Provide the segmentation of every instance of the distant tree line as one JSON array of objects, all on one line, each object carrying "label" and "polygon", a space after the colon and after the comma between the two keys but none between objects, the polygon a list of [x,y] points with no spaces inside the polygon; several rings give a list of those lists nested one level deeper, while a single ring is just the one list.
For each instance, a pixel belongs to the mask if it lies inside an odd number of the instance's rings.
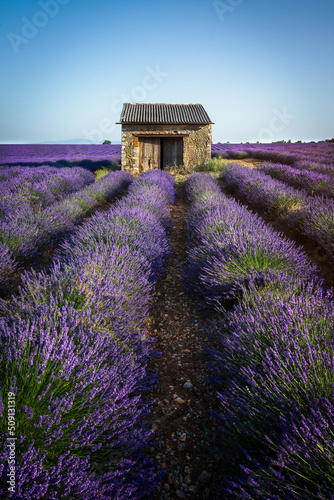
[{"label": "distant tree line", "polygon": [[[289,140],[286,141],[286,140],[273,141],[272,144],[285,143],[290,143],[292,142],[289,138]],[[327,139],[317,142],[321,143],[325,142],[326,143],[330,143],[334,142],[334,138],[330,138],[332,139]],[[296,141],[297,144],[305,142],[309,142],[314,143],[317,141],[303,141],[300,140]],[[225,144],[229,144],[231,142],[227,141],[226,140]],[[217,143],[218,144],[222,144],[219,140]],[[260,144],[260,140],[255,143]],[[251,144],[248,142],[244,143],[247,144]],[[105,141],[105,143],[110,143],[107,141]],[[240,142],[240,144],[243,144],[243,142]]]}]

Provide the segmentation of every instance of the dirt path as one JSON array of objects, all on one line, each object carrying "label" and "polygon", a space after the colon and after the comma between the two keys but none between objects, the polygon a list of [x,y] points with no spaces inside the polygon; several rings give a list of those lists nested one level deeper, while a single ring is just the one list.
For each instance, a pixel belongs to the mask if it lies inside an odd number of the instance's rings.
[{"label": "dirt path", "polygon": [[[174,226],[170,235],[173,251],[168,262],[166,277],[157,284],[154,309],[147,324],[150,335],[156,337],[156,350],[164,353],[152,362],[152,366],[159,375],[159,387],[151,394],[155,402],[149,421],[155,431],[155,446],[149,451],[161,468],[166,468],[166,476],[153,495],[152,500],[175,500],[179,498],[220,500],[229,497],[218,487],[223,484],[222,475],[229,479],[233,479],[233,474],[239,471],[238,453],[230,447],[225,450],[223,455],[213,455],[211,442],[217,424],[211,413],[211,409],[215,410],[217,404],[214,388],[208,380],[207,360],[201,347],[210,341],[206,330],[208,323],[205,309],[200,307],[197,301],[186,295],[181,281],[182,265],[186,262],[187,253],[186,230],[186,216],[189,209],[184,200],[184,182],[187,176],[183,176],[182,181],[178,183],[178,195],[177,202],[171,209]],[[277,230],[282,232],[302,246],[313,262],[317,264],[326,277],[327,284],[333,284],[333,274],[321,257],[315,255],[317,249],[308,242],[302,241],[288,231],[282,220],[271,220],[261,212],[248,207],[254,212],[258,213]],[[247,166],[254,168],[255,161],[250,161]],[[224,187],[221,182],[222,191],[231,196]]]},{"label": "dirt path", "polygon": [[173,251],[168,263],[166,277],[157,285],[154,309],[147,326],[151,335],[156,337],[157,350],[164,353],[152,363],[152,367],[159,373],[159,387],[152,393],[155,400],[153,411],[150,416],[150,423],[155,430],[156,446],[149,451],[162,468],[167,468],[167,475],[152,497],[154,499],[200,498],[217,500],[224,497],[218,488],[220,481],[218,471],[224,468],[224,458],[217,459],[210,450],[210,440],[216,424],[210,413],[210,409],[215,407],[215,391],[207,380],[208,376],[205,357],[201,345],[205,345],[209,339],[205,328],[207,324],[204,310],[200,308],[198,304],[185,294],[181,280],[181,265],[186,261],[186,228],[185,217],[188,209],[183,198],[184,181],[178,184],[178,200],[171,210],[174,226],[170,234]]}]

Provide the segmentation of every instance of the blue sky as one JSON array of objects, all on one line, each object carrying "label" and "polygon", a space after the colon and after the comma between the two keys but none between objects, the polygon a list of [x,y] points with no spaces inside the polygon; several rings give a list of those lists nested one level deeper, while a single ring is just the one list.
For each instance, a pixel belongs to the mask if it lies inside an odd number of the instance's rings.
[{"label": "blue sky", "polygon": [[114,125],[120,118],[121,102],[202,103],[213,121],[213,142],[269,142],[284,139],[311,141],[334,137],[334,29],[334,2],[330,0],[171,0],[167,2],[125,0],[118,2],[103,0],[12,0],[1,3],[0,52],[2,74],[0,82],[0,142],[37,142],[79,139],[101,142],[105,139],[120,141],[120,125]]}]

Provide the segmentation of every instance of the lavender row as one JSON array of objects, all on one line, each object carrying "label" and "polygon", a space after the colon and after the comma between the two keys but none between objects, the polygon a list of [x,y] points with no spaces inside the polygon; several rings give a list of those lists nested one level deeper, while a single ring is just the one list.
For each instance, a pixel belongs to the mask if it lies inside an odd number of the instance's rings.
[{"label": "lavender row", "polygon": [[312,197],[307,195],[301,190],[293,188],[278,180],[274,179],[262,172],[239,165],[228,165],[221,177],[225,185],[241,198],[254,207],[263,209],[274,216],[287,215],[286,222],[296,231],[319,244],[325,252],[329,259],[333,259],[334,253],[334,200],[318,196]]},{"label": "lavender row", "polygon": [[0,221],[0,243],[8,257],[0,262],[0,285],[8,279],[18,266],[18,261],[22,261],[35,256],[42,250],[55,243],[67,233],[74,230],[77,224],[104,202],[109,201],[115,197],[132,182],[132,177],[129,173],[119,171],[108,174],[95,183],[88,186],[57,203],[33,213],[23,210],[7,221]]},{"label": "lavender row", "polygon": [[293,164],[294,168],[302,170],[306,170],[313,171],[317,173],[327,175],[333,178],[334,174],[334,161],[331,159],[327,161],[323,159],[319,159],[319,161],[315,162],[311,160],[302,160],[298,161]]},{"label": "lavender row", "polygon": [[18,145],[2,144],[0,147],[0,165],[41,164],[61,164],[65,165],[69,163],[86,163],[88,167],[90,164],[119,164],[121,155],[121,145],[62,145],[58,144],[52,145],[40,145],[26,144]]},{"label": "lavender row", "polygon": [[95,177],[93,173],[80,167],[66,168],[60,168],[46,167],[40,168],[18,167],[0,167],[0,219],[5,221],[17,217],[21,211],[29,212],[33,212],[46,207],[58,201],[72,193],[82,189],[95,181]]},{"label": "lavender row", "polygon": [[212,144],[212,156],[218,156],[220,155],[226,158],[241,159],[249,157],[262,160],[292,165],[296,168],[300,168],[312,170],[334,176],[334,143],[333,142],[307,143],[283,143],[261,144]]},{"label": "lavender row", "polygon": [[[237,248],[250,241],[250,251],[254,237],[261,239],[261,229],[254,235],[253,215],[247,219],[247,212],[239,219],[240,210],[237,203],[223,196],[216,181],[204,174],[190,177],[186,184],[187,196],[192,205],[188,221],[188,233],[190,248],[186,273],[186,283],[189,290],[199,295],[202,288],[205,301],[214,306],[219,318],[211,323],[212,345],[208,350],[211,361],[212,380],[216,387],[220,406],[216,416],[219,426],[215,454],[221,445],[224,453],[237,443],[244,453],[238,458],[243,465],[234,482],[228,484],[222,479],[224,493],[236,498],[305,499],[334,499],[334,481],[332,470],[334,455],[334,409],[333,394],[334,372],[334,315],[333,292],[322,289],[314,269],[305,259],[298,272],[291,274],[289,261],[292,257],[282,255],[287,267],[267,266],[263,259],[262,273],[258,272],[254,280],[253,269],[249,269],[249,279],[241,285],[242,297],[232,310],[221,310],[226,291],[220,286],[220,293],[213,302],[206,292],[211,290],[210,277],[214,287],[221,276],[221,266],[217,268],[220,259],[225,260],[231,246],[228,235],[238,231],[239,237],[232,242]],[[205,265],[199,275],[190,271],[198,265],[193,258],[196,247],[204,255],[208,255]],[[220,254],[210,258],[211,247],[220,246]],[[243,262],[239,257],[235,266],[240,270]],[[199,282],[191,284],[190,275]]]},{"label": "lavender row", "polygon": [[148,172],[132,184],[130,193],[106,213],[96,215],[64,244],[48,275],[26,272],[20,294],[9,303],[2,302],[1,333],[1,370],[6,375],[2,382],[1,413],[0,421],[2,438],[0,491],[3,496],[7,492],[8,452],[6,448],[7,430],[5,417],[7,410],[7,392],[15,394],[17,422],[17,448],[16,493],[8,496],[16,499],[67,498],[87,500],[112,498],[118,500],[148,498],[160,479],[155,463],[143,456],[142,449],[151,438],[151,431],[143,421],[150,408],[143,395],[156,382],[147,369],[148,360],[152,357],[152,347],[143,326],[154,284],[163,271],[170,248],[166,227],[171,226],[167,208],[176,198],[173,178],[165,173]]},{"label": "lavender row", "polygon": [[240,474],[225,489],[232,497],[245,499],[266,498],[281,500],[301,499],[310,500],[316,498],[327,500],[334,499],[334,481],[332,464],[334,459],[334,402],[333,398],[334,366],[333,348],[334,312],[333,295],[311,282],[306,286],[305,280],[294,282],[284,274],[275,277],[265,289],[260,290],[255,287],[245,294],[242,302],[212,327],[213,347],[210,352],[212,372],[217,388],[220,407],[217,417],[221,427],[221,440],[229,433],[238,439],[238,444],[243,450]]},{"label": "lavender row", "polygon": [[189,253],[184,278],[187,288],[192,292],[214,304],[237,297],[243,287],[253,282],[262,283],[270,271],[275,273],[284,272],[293,277],[304,276],[310,279],[317,279],[317,268],[309,262],[304,252],[288,239],[283,237],[269,226],[258,216],[236,201],[228,198],[222,194],[218,184],[209,174],[202,173],[190,177],[186,184],[186,194],[188,201],[193,204],[187,221]]},{"label": "lavender row", "polygon": [[311,170],[305,170],[278,163],[265,162],[258,166],[257,169],[272,177],[292,186],[292,187],[306,191],[310,195],[322,195],[330,198],[334,198],[334,180],[332,176],[324,174]]}]

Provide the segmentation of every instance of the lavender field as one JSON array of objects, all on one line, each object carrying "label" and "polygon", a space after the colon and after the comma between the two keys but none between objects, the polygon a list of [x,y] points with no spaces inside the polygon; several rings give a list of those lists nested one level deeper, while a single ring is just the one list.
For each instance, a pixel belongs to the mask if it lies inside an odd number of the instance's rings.
[{"label": "lavender field", "polygon": [[[6,442],[15,433],[19,442],[16,475],[16,492],[9,496],[15,498],[141,498],[153,490],[160,475],[153,461],[145,457],[141,451],[150,438],[151,432],[144,420],[150,405],[142,397],[156,382],[146,368],[152,354],[152,347],[145,337],[144,322],[155,282],[162,274],[169,251],[168,232],[170,225],[168,207],[175,199],[174,179],[165,172],[150,172],[133,182],[131,175],[124,172],[115,172],[104,177],[113,187],[132,184],[129,193],[107,211],[95,215],[72,236],[64,241],[48,272],[25,272],[19,293],[1,304],[1,359],[2,387],[0,403],[2,444],[0,464],[1,470],[1,494],[4,498],[9,490],[6,481],[11,472]],[[16,420],[5,418],[9,410],[9,394],[16,407]]]},{"label": "lavender field", "polygon": [[[69,146],[49,145],[0,145],[0,313],[1,373],[0,410],[0,498],[23,499],[122,499],[201,498],[228,498],[284,500],[334,499],[334,310],[331,268],[334,264],[334,143],[212,144],[213,161],[196,172],[152,170],[138,176],[120,170],[120,145]],[[198,309],[201,327],[187,319],[180,330],[190,329],[191,345],[179,339],[176,326],[187,316],[187,306]],[[207,410],[199,379],[203,370],[212,396]],[[41,270],[34,269],[33,262],[49,251],[49,264]],[[172,349],[157,347],[157,337],[176,339]],[[206,445],[197,446],[207,425],[212,433]],[[182,239],[185,256],[179,255],[173,238]],[[7,488],[11,476],[15,475],[15,492]],[[312,248],[320,249],[322,259],[313,258]],[[174,284],[177,280],[182,284],[176,300]],[[192,357],[192,351],[202,348],[202,357]],[[278,231],[270,221],[278,222],[285,231]],[[21,281],[17,289],[11,288],[14,278]],[[176,234],[183,219],[184,235]],[[201,408],[196,422],[193,406]],[[215,424],[205,422],[206,410]],[[107,167],[100,178],[97,174],[100,167]],[[165,274],[172,258],[175,266]],[[166,318],[172,317],[172,326],[166,326]],[[171,297],[161,291],[169,286]],[[174,422],[179,432],[170,433]],[[162,417],[151,420],[160,410]]]},{"label": "lavender field", "polygon": [[121,157],[121,145],[25,145],[16,145],[2,144],[0,147],[0,165],[29,165],[33,166],[40,165],[53,165],[55,164],[73,166],[71,165],[79,165],[85,162],[87,167],[92,166],[92,167],[111,164],[119,165]]},{"label": "lavender field", "polygon": [[323,173],[333,175],[334,157],[334,142],[328,142],[314,143],[284,143],[262,144],[212,144],[212,155],[216,156],[220,155],[226,158],[237,159],[247,158],[247,157],[267,161],[292,165],[296,168],[314,170]]},{"label": "lavender field", "polygon": [[230,498],[253,498],[288,499],[334,498],[333,466],[333,440],[334,408],[333,393],[334,375],[333,340],[334,324],[333,291],[325,288],[316,268],[307,258],[303,251],[274,231],[244,206],[224,195],[217,181],[207,174],[195,174],[186,181],[186,193],[191,207],[187,224],[190,250],[184,276],[185,287],[212,310],[215,319],[210,325],[212,340],[211,346],[206,348],[209,357],[213,383],[217,390],[219,409],[215,414],[220,427],[215,445],[223,450],[237,439],[241,452],[242,474],[237,474],[233,481],[226,481],[221,490]]},{"label": "lavender field", "polygon": [[[334,142],[324,142],[320,143],[285,143],[263,144],[212,144],[212,157],[220,156],[230,159],[254,158],[260,160],[291,165],[295,168],[306,169],[325,174],[333,175],[334,155]],[[56,163],[65,164],[77,164],[85,161],[94,163],[105,162],[120,165],[121,157],[121,145],[116,144],[108,145],[16,145],[1,144],[0,149],[0,165],[51,165]]]}]

